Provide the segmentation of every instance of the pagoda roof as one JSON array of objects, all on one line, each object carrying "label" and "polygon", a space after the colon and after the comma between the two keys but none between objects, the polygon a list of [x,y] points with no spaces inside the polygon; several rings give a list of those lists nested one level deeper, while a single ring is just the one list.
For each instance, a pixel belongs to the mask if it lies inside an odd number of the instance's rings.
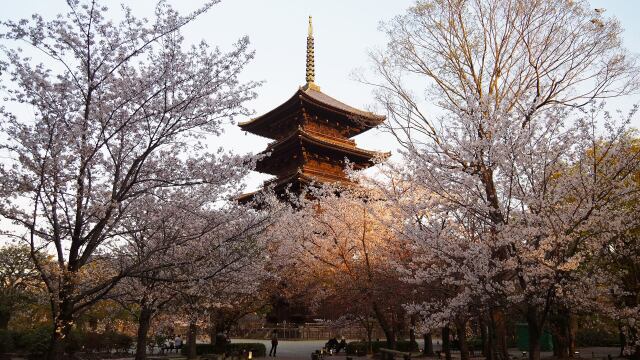
[{"label": "pagoda roof", "polygon": [[306,86],[298,89],[291,98],[279,106],[263,115],[239,124],[241,129],[267,138],[276,138],[279,134],[270,127],[268,125],[283,118],[285,114],[291,113],[306,105],[326,110],[334,113],[336,120],[341,121],[350,128],[349,137],[359,134],[382,123],[386,117],[352,107],[320,91],[318,87],[312,86]]},{"label": "pagoda roof", "polygon": [[250,201],[259,193],[265,189],[272,188],[275,193],[282,193],[290,186],[309,186],[314,184],[331,183],[339,183],[345,186],[353,186],[357,184],[344,177],[329,176],[321,174],[311,174],[307,173],[301,169],[297,169],[297,170],[286,176],[279,178],[275,178],[265,181],[261,189],[248,193],[243,194],[236,198],[239,202],[244,203]]},{"label": "pagoda roof", "polygon": [[302,128],[298,128],[289,135],[281,139],[270,144],[261,154],[271,154],[271,156],[266,157],[258,161],[256,170],[263,172],[273,173],[266,164],[273,155],[278,152],[286,151],[292,147],[302,147],[309,144],[325,149],[342,153],[349,157],[356,164],[370,161],[373,157],[387,157],[391,154],[380,152],[367,150],[356,147],[353,142],[336,139],[317,133],[303,130]]}]

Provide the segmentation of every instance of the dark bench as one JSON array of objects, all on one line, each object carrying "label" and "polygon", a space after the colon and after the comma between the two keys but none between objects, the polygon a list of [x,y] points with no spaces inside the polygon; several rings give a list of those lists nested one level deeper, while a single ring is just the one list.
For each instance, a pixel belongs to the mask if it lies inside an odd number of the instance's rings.
[{"label": "dark bench", "polygon": [[391,349],[384,348],[380,348],[379,351],[380,351],[382,360],[393,360],[397,357],[402,357],[403,360],[410,360],[411,358],[411,353],[409,352],[404,352]]}]

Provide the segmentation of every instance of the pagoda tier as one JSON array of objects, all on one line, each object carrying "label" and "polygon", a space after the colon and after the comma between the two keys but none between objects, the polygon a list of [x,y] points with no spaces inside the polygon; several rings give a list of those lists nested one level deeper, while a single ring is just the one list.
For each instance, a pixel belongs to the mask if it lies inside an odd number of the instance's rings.
[{"label": "pagoda tier", "polygon": [[382,123],[385,117],[351,107],[321,92],[317,87],[302,87],[287,101],[269,112],[261,116],[240,124],[241,129],[257,135],[272,139],[278,139],[284,135],[290,134],[292,130],[300,126],[318,128],[315,130],[331,133],[336,137],[345,138],[350,138]]},{"label": "pagoda tier", "polygon": [[355,146],[355,142],[329,136],[325,134],[311,130],[305,130],[301,127],[295,130],[288,136],[274,142],[268,146],[266,150],[261,153],[262,157],[257,163],[256,167],[257,171],[278,176],[284,176],[298,169],[313,169],[332,173],[335,176],[344,176],[344,159],[348,159],[356,169],[366,168],[372,165],[372,160],[376,157],[384,156],[386,154],[361,149]]},{"label": "pagoda tier", "polygon": [[[242,130],[274,140],[261,154],[261,158],[257,161],[256,170],[260,172],[275,175],[274,179],[265,182],[264,187],[273,188],[276,193],[281,194],[286,190],[299,194],[305,187],[315,183],[331,183],[352,184],[345,172],[346,160],[356,169],[363,169],[373,165],[375,158],[385,157],[390,154],[365,150],[357,147],[351,137],[362,133],[382,123],[386,117],[354,108],[323,93],[315,83],[312,30],[310,21],[307,42],[307,60],[306,85],[298,89],[291,98],[279,106],[263,115],[246,122],[239,124]],[[252,198],[254,194],[245,194],[239,200],[244,201]]]}]

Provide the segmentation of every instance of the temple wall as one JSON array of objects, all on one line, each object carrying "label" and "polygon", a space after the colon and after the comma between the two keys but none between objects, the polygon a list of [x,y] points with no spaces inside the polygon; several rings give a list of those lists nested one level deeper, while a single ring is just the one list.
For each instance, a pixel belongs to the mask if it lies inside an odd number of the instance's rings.
[{"label": "temple wall", "polygon": [[325,119],[320,118],[316,119],[315,118],[311,119],[307,117],[304,123],[303,128],[305,130],[309,130],[318,133],[326,135],[334,138],[343,140],[346,143],[353,143],[349,140],[342,134],[340,129],[330,122],[326,122]]}]

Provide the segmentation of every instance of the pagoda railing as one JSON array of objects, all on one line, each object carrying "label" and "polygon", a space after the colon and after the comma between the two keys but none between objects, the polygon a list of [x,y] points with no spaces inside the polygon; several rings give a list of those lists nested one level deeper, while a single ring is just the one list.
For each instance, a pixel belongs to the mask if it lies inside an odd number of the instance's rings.
[{"label": "pagoda railing", "polygon": [[354,140],[344,138],[340,138],[323,133],[315,130],[309,129],[304,129],[303,131],[317,136],[322,138],[325,141],[334,143],[338,145],[346,144],[350,146],[351,147],[356,147],[356,144]]}]

